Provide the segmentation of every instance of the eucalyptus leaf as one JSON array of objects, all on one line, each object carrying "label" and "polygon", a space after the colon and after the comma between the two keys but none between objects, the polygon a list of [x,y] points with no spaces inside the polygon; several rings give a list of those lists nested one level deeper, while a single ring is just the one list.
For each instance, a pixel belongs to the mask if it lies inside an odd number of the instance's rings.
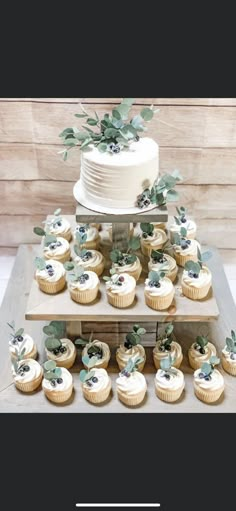
[{"label": "eucalyptus leaf", "polygon": [[84,355],[82,358],[82,361],[85,366],[88,366],[89,364],[90,359],[88,355]]},{"label": "eucalyptus leaf", "polygon": [[47,360],[43,365],[44,369],[47,371],[53,371],[56,367],[56,362],[52,360]]},{"label": "eucalyptus leaf", "polygon": [[48,380],[51,380],[56,378],[55,373],[54,371],[49,371],[51,370],[47,371],[44,373],[44,378]]},{"label": "eucalyptus leaf", "polygon": [[117,109],[113,109],[112,112],[113,119],[114,117],[115,119],[120,121],[121,120],[121,116],[118,110]]},{"label": "eucalyptus leaf", "polygon": [[212,256],[212,253],[209,249],[207,252],[206,250],[203,254],[202,252],[201,259],[201,261],[204,262],[208,261]]},{"label": "eucalyptus leaf", "polygon": [[234,342],[236,342],[236,334],[234,330],[231,330],[231,335]]},{"label": "eucalyptus leaf", "polygon": [[179,194],[176,190],[172,189],[171,189],[167,192],[166,199],[169,202],[174,202],[179,200]]},{"label": "eucalyptus leaf", "polygon": [[175,221],[177,225],[181,225],[181,222],[178,217],[174,216]]},{"label": "eucalyptus leaf", "polygon": [[211,356],[209,360],[210,364],[214,365],[218,365],[220,363],[220,359],[216,356],[214,355],[212,356]]},{"label": "eucalyptus leaf", "polygon": [[145,334],[146,333],[146,329],[145,329],[141,327],[137,330],[137,334],[140,336]]},{"label": "eucalyptus leaf", "polygon": [[59,216],[60,215],[62,210],[60,209],[62,208],[57,208],[54,212],[54,216]]},{"label": "eucalyptus leaf", "polygon": [[56,378],[60,378],[62,373],[62,369],[60,367],[56,367],[54,371],[53,371]]},{"label": "eucalyptus leaf", "polygon": [[90,368],[94,367],[97,361],[98,360],[96,356],[92,356],[89,360],[88,365],[87,363],[88,368]]},{"label": "eucalyptus leaf", "polygon": [[81,145],[81,147],[80,145],[81,150],[88,146],[92,141],[92,140],[91,136],[90,138],[87,138]]},{"label": "eucalyptus leaf", "polygon": [[180,232],[181,236],[186,237],[187,235],[187,229],[185,227],[181,227]]},{"label": "eucalyptus leaf", "polygon": [[84,369],[83,369],[80,371],[79,378],[82,383],[84,383],[87,375],[87,371]]},{"label": "eucalyptus leaf", "polygon": [[75,340],[75,345],[80,346],[84,346],[88,344],[88,341],[84,339],[80,338],[79,338]]},{"label": "eucalyptus leaf", "polygon": [[7,324],[10,328],[14,330],[14,325],[7,322]]},{"label": "eucalyptus leaf", "polygon": [[141,245],[140,240],[141,239],[137,236],[138,237],[134,237],[130,238],[129,242],[128,243],[129,248],[135,251],[139,249]]},{"label": "eucalyptus leaf", "polygon": [[147,107],[145,108],[141,111],[141,114],[140,114],[142,118],[146,121],[150,121],[153,117],[154,114],[153,110]]},{"label": "eucalyptus leaf", "polygon": [[49,336],[56,335],[57,331],[55,327],[51,325],[47,325],[43,327],[43,332],[47,335]]},{"label": "eucalyptus leaf", "polygon": [[228,349],[229,352],[232,352],[234,348],[234,343],[233,339],[232,339],[228,337],[226,339],[226,345]]},{"label": "eucalyptus leaf", "polygon": [[22,335],[24,332],[24,328],[22,328],[18,329],[15,333],[15,337],[22,336]]},{"label": "eucalyptus leaf", "polygon": [[39,257],[36,257],[34,261],[36,268],[40,271],[44,270],[46,267],[46,263],[44,259]]},{"label": "eucalyptus leaf", "polygon": [[46,232],[40,227],[34,227],[33,230],[34,233],[40,236],[45,236],[46,234]]},{"label": "eucalyptus leaf", "polygon": [[103,142],[101,143],[97,146],[97,147],[99,151],[99,152],[103,153],[107,151],[107,144]]},{"label": "eucalyptus leaf", "polygon": [[79,118],[83,118],[87,117],[87,114],[83,113],[79,114],[75,114],[74,113],[75,117]]},{"label": "eucalyptus leaf", "polygon": [[62,344],[60,340],[55,338],[47,338],[45,341],[45,346],[48,351],[53,351],[58,348],[61,347]]},{"label": "eucalyptus leaf", "polygon": [[201,368],[201,372],[202,372],[206,375],[210,375],[212,371],[211,365],[207,362],[206,362],[202,364]]},{"label": "eucalyptus leaf", "polygon": [[159,272],[153,270],[148,273],[148,278],[150,281],[159,282],[160,278]]},{"label": "eucalyptus leaf", "polygon": [[130,107],[132,106],[135,101],[135,98],[123,98],[122,103],[128,105]]},{"label": "eucalyptus leaf", "polygon": [[90,125],[92,126],[96,126],[98,122],[97,119],[89,118],[88,118],[86,122]]},{"label": "eucalyptus leaf", "polygon": [[[71,261],[66,261],[64,264],[64,268],[68,271],[70,271],[74,269],[75,265],[75,263]],[[76,251],[75,249],[76,245],[74,248],[75,252]]]}]

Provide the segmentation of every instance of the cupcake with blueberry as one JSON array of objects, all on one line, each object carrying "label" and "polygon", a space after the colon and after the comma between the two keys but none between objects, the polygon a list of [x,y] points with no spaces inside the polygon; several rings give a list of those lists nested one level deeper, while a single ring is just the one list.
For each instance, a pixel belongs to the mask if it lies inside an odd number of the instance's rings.
[{"label": "cupcake with blueberry", "polygon": [[97,250],[99,249],[100,241],[100,237],[98,231],[96,227],[93,227],[89,224],[79,224],[75,227],[74,234],[74,240],[78,242],[82,249],[83,248]]},{"label": "cupcake with blueberry", "polygon": [[144,399],[147,389],[147,385],[146,380],[144,376],[141,372],[136,369],[142,363],[142,359],[138,356],[139,357],[133,357],[128,360],[127,364],[124,369],[120,372],[119,376],[116,380],[117,393],[119,400],[128,406],[136,406],[142,403]]},{"label": "cupcake with blueberry", "polygon": [[146,305],[153,309],[158,310],[163,310],[167,309],[171,304],[173,300],[175,291],[173,284],[169,278],[165,276],[164,268],[159,271],[149,271],[148,277],[145,281],[145,287],[144,292]]},{"label": "cupcake with blueberry", "polygon": [[37,389],[40,385],[42,380],[43,372],[42,368],[39,363],[35,360],[31,358],[25,358],[26,354],[25,348],[21,347],[16,348],[15,355],[12,359],[12,365],[13,377],[15,385],[20,391],[28,393],[28,392],[32,392]]},{"label": "cupcake with blueberry", "polygon": [[148,264],[148,267],[149,271],[159,271],[161,267],[165,268],[166,273],[166,277],[168,277],[173,283],[175,280],[178,272],[178,268],[176,262],[174,258],[167,254],[162,250],[152,250],[150,260]]},{"label": "cupcake with blueberry", "polygon": [[195,341],[191,346],[188,351],[188,357],[191,368],[195,370],[200,368],[204,362],[207,362],[212,356],[216,356],[216,350],[215,346],[211,343],[209,341],[207,336],[197,336]]},{"label": "cupcake with blueberry", "polygon": [[40,227],[34,227],[34,233],[42,237],[43,237],[43,255],[46,260],[53,259],[63,263],[66,261],[70,260],[71,255],[69,243],[67,240],[61,237],[55,237],[54,235],[48,234]]},{"label": "cupcake with blueberry", "polygon": [[67,369],[71,368],[74,364],[76,356],[76,349],[72,341],[66,338],[61,337],[60,330],[60,324],[57,328],[57,322],[51,322],[49,325],[44,327],[43,332],[48,336],[45,340],[45,347],[46,355],[49,360],[54,360],[59,367],[64,367]]},{"label": "cupcake with blueberry", "polygon": [[203,264],[206,261],[212,256],[209,250],[202,254],[198,248],[197,256],[199,260],[196,262],[192,261],[188,261],[185,265],[182,277],[182,293],[187,297],[193,300],[197,300],[205,298],[208,294],[212,284],[212,276],[211,272],[208,267]]},{"label": "cupcake with blueberry", "polygon": [[173,237],[173,241],[174,245],[173,246],[174,256],[176,261],[179,266],[184,267],[187,261],[193,261],[197,262],[198,258],[197,253],[200,248],[200,244],[196,240],[187,238],[187,231],[185,227],[180,227],[180,233],[174,233]]},{"label": "cupcake with blueberry", "polygon": [[55,212],[54,210],[53,218],[44,222],[47,233],[57,237],[63,238],[69,242],[71,241],[72,235],[71,230],[71,226],[68,220],[65,218],[61,216],[61,210],[59,207]]},{"label": "cupcake with blueberry", "polygon": [[105,264],[104,257],[99,251],[90,249],[82,248],[79,244],[75,244],[74,249],[75,255],[73,259],[75,264],[79,266],[84,266],[82,267],[86,270],[92,271],[94,272],[99,276],[103,273]]},{"label": "cupcake with blueberry", "polygon": [[[108,344],[98,340],[92,340],[92,333],[89,340],[90,341],[80,338],[75,341],[75,346],[82,346],[83,348],[82,354],[82,358],[86,357],[86,360],[96,357],[96,361],[95,366],[97,368],[102,368],[106,369],[108,366],[111,354],[110,355],[110,350]],[[84,366],[88,369],[88,364]]]},{"label": "cupcake with blueberry", "polygon": [[145,364],[146,359],[146,355],[145,350],[141,343],[141,336],[145,334],[146,330],[138,325],[134,325],[132,331],[127,334],[124,343],[119,346],[116,352],[116,359],[120,370],[123,370],[127,364],[130,358],[139,357],[140,361],[136,366],[138,371],[142,372]]},{"label": "cupcake with blueberry", "polygon": [[211,403],[216,402],[220,398],[224,391],[224,379],[222,375],[219,370],[215,369],[215,365],[220,364],[220,359],[213,355],[208,362],[204,362],[201,367],[194,372],[194,387],[195,395],[202,401],[206,403]]},{"label": "cupcake with blueberry", "polygon": [[235,331],[231,330],[231,337],[227,337],[226,340],[226,344],[222,351],[222,365],[225,371],[231,375],[236,377],[236,335]]},{"label": "cupcake with blueberry", "polygon": [[134,237],[129,240],[128,245],[128,250],[124,253],[117,249],[112,250],[110,254],[110,258],[112,262],[112,269],[114,269],[116,274],[126,273],[135,278],[136,282],[139,279],[142,271],[142,267],[139,259],[134,252],[140,248],[140,241],[138,237]]},{"label": "cupcake with blueberry", "polygon": [[44,261],[46,260],[41,258],[37,257],[35,259],[36,270],[35,277],[39,287],[41,291],[47,294],[55,294],[59,292],[64,288],[66,284],[65,271],[63,264],[58,261],[52,260]]},{"label": "cupcake with blueberry", "polygon": [[172,364],[175,368],[179,368],[182,362],[183,358],[182,350],[181,346],[175,339],[173,332],[174,328],[172,324],[168,324],[165,328],[163,335],[158,337],[156,344],[153,350],[153,358],[156,369],[160,369],[161,365],[161,361],[167,357],[170,354],[172,358]]},{"label": "cupcake with blueberry", "polygon": [[67,277],[68,281],[68,287],[70,294],[71,298],[76,302],[82,304],[87,304],[93,302],[97,298],[99,287],[99,280],[97,275],[95,272],[86,270],[81,266],[75,266],[73,269],[73,263],[65,263],[65,266],[68,271]]},{"label": "cupcake with blueberry", "polygon": [[55,403],[63,403],[69,400],[72,394],[73,388],[73,381],[71,373],[67,369],[63,367],[57,367],[55,360],[48,360],[43,364],[44,372],[44,377],[42,383],[42,387],[47,398],[51,401]]},{"label": "cupcake with blueberry", "polygon": [[94,404],[100,404],[106,401],[110,395],[111,389],[111,380],[107,372],[104,368],[97,368],[97,360],[96,355],[90,358],[88,355],[84,355],[82,359],[84,366],[88,368],[80,371],[80,380],[82,384],[82,390],[84,398],[88,401]]},{"label": "cupcake with blueberry", "polygon": [[187,209],[181,206],[180,208],[176,207],[177,212],[177,216],[174,216],[174,223],[171,224],[169,229],[170,237],[171,242],[174,242],[174,237],[175,233],[180,234],[181,227],[183,227],[187,230],[186,237],[189,239],[195,239],[197,228],[196,223],[192,220],[191,220],[186,217]]},{"label": "cupcake with blueberry", "polygon": [[7,323],[10,328],[10,334],[9,347],[10,353],[12,358],[16,358],[18,351],[24,349],[24,358],[29,359],[36,359],[37,355],[37,348],[35,342],[29,334],[25,333],[23,328],[17,329],[16,331],[14,321],[11,323]]},{"label": "cupcake with blueberry", "polygon": [[155,390],[157,397],[163,401],[170,403],[175,402],[179,399],[184,389],[185,385],[184,375],[183,372],[174,366],[174,360],[170,353],[166,357],[161,360],[160,367],[157,371],[155,378]]},{"label": "cupcake with blueberry", "polygon": [[141,250],[143,254],[150,257],[153,250],[157,250],[162,249],[164,245],[167,241],[167,236],[165,232],[161,229],[155,229],[153,224],[151,223],[141,223],[140,226],[142,232],[141,237]]},{"label": "cupcake with blueberry", "polygon": [[124,308],[129,306],[133,303],[135,296],[136,284],[136,280],[131,276],[127,273],[115,273],[115,270],[111,269],[110,272],[110,277],[106,276],[102,278],[106,281],[106,289],[108,302],[113,306],[119,308]]}]

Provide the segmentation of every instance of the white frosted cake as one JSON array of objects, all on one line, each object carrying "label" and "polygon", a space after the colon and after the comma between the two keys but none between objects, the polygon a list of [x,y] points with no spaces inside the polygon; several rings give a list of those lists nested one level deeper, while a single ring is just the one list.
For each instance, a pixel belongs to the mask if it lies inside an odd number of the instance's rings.
[{"label": "white frosted cake", "polygon": [[[116,153],[108,152],[101,152],[92,144],[88,146],[85,151],[81,151],[81,162],[80,179],[75,188],[74,193],[77,200],[83,205],[93,210],[100,212],[133,211],[140,211],[137,206],[137,200],[139,195],[146,189],[151,187],[157,179],[159,171],[159,148],[157,143],[149,137],[143,137],[136,141],[131,142],[129,146]],[[156,207],[152,203],[149,207]]]}]

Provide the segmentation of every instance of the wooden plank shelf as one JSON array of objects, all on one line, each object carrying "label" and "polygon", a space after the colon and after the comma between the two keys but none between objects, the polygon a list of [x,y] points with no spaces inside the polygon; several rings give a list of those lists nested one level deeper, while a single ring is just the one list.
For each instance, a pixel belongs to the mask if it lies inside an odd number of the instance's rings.
[{"label": "wooden plank shelf", "polygon": [[117,214],[99,213],[91,210],[78,203],[77,202],[76,213],[76,221],[83,223],[118,223],[141,222],[168,222],[168,211],[165,205],[148,211],[144,211],[139,213],[127,214],[123,214],[115,215]]}]

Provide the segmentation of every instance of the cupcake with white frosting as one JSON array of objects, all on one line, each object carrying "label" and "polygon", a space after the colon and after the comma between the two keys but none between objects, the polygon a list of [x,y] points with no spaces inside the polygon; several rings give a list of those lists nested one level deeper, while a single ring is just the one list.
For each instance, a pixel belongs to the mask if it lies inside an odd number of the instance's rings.
[{"label": "cupcake with white frosting", "polygon": [[45,340],[45,348],[47,359],[55,361],[58,367],[64,367],[68,369],[72,367],[75,361],[76,355],[76,350],[75,346],[72,341],[66,338],[60,336],[59,330],[56,325],[57,321],[52,323],[43,328],[43,332],[48,336]]},{"label": "cupcake with white frosting", "polygon": [[152,250],[150,260],[148,264],[148,267],[149,271],[159,271],[161,267],[165,268],[166,277],[168,277],[173,283],[175,280],[178,272],[178,268],[175,259],[161,250],[157,251],[158,250]]},{"label": "cupcake with white frosting", "polygon": [[129,306],[133,303],[135,296],[136,284],[136,280],[131,276],[127,273],[120,273],[122,274],[113,273],[114,270],[110,270],[111,276],[102,278],[106,281],[106,289],[108,302],[115,307],[120,308],[124,308]]},{"label": "cupcake with white frosting", "polygon": [[110,394],[111,390],[111,380],[107,372],[104,368],[98,368],[97,365],[96,355],[91,358],[85,355],[82,359],[84,366],[87,367],[87,370],[80,370],[80,380],[82,384],[82,389],[83,395],[85,399],[94,404],[99,404],[105,402],[108,398]]},{"label": "cupcake with white frosting", "polygon": [[[109,346],[105,343],[96,339],[92,341],[92,333],[89,340],[90,341],[80,338],[75,341],[75,346],[83,346],[82,357],[83,360],[89,360],[92,358],[96,357],[95,366],[97,368],[102,368],[106,369],[109,363],[110,357],[111,356]],[[85,367],[88,368],[88,365],[85,364]]]},{"label": "cupcake with white frosting", "polygon": [[137,366],[142,362],[138,356],[134,358],[130,358],[125,368],[121,372],[116,380],[117,395],[120,401],[129,406],[136,406],[142,403],[146,394],[147,386],[146,380],[143,374],[137,370]]},{"label": "cupcake with white frosting", "polygon": [[128,244],[128,248],[126,253],[122,252],[118,249],[113,249],[110,254],[110,258],[112,262],[112,268],[117,274],[126,273],[135,278],[136,282],[139,279],[142,271],[142,267],[139,259],[134,252],[140,248],[140,241],[139,237],[134,237],[129,240]]},{"label": "cupcake with white frosting", "polygon": [[34,227],[34,233],[43,238],[43,255],[45,259],[53,259],[63,263],[66,261],[70,260],[71,255],[69,242],[62,237],[56,237],[55,235],[49,234],[43,229],[40,227]]},{"label": "cupcake with white frosting", "polygon": [[17,329],[16,331],[14,320],[11,324],[7,323],[11,330],[10,333],[9,348],[10,354],[12,358],[17,358],[18,352],[24,348],[24,354],[23,358],[28,359],[33,358],[31,359],[36,359],[37,355],[37,348],[35,342],[29,334],[25,333],[23,328]]},{"label": "cupcake with white frosting", "polygon": [[174,328],[172,324],[168,324],[164,331],[164,335],[158,337],[156,344],[153,350],[153,358],[156,369],[160,369],[161,365],[161,361],[167,357],[170,354],[172,358],[172,364],[175,368],[179,368],[181,364],[183,359],[183,355],[181,345],[175,340],[173,332]]},{"label": "cupcake with white frosting", "polygon": [[130,358],[134,358],[138,357],[140,361],[136,366],[136,369],[142,373],[145,363],[146,359],[146,355],[145,350],[141,343],[141,336],[145,334],[146,330],[138,325],[134,325],[132,331],[127,334],[124,343],[119,346],[116,352],[116,359],[120,370],[123,370],[126,366]]},{"label": "cupcake with white frosting", "polygon": [[184,389],[185,385],[184,375],[182,371],[174,367],[174,363],[172,358],[170,354],[161,360],[160,367],[157,372],[155,378],[155,390],[157,397],[163,401],[168,402],[173,402],[177,401],[180,397]]},{"label": "cupcake with white frosting", "polygon": [[37,257],[35,259],[36,270],[35,277],[39,286],[40,290],[48,294],[55,294],[59,292],[64,288],[66,284],[65,271],[63,264],[57,261],[51,259],[47,261],[41,258]]},{"label": "cupcake with white frosting", "polygon": [[202,254],[198,249],[198,262],[193,261],[189,261],[185,264],[185,268],[183,272],[182,279],[182,293],[187,297],[194,300],[204,299],[207,296],[212,284],[212,276],[211,272],[207,266],[203,265],[203,262],[207,261],[211,257],[211,253],[208,251]]},{"label": "cupcake with white frosting", "polygon": [[206,403],[211,403],[216,402],[220,398],[224,391],[224,379],[222,375],[219,370],[215,369],[215,365],[219,364],[220,359],[214,356],[212,356],[209,361],[202,364],[201,368],[196,370],[194,373],[194,387],[195,395],[202,401]]},{"label": "cupcake with white frosting", "polygon": [[73,259],[75,263],[79,266],[84,266],[82,267],[86,270],[92,271],[95,272],[99,277],[103,272],[105,263],[103,255],[99,251],[90,249],[81,249],[80,245],[75,245],[74,248],[75,255]]},{"label": "cupcake with white frosting", "polygon": [[212,356],[216,356],[216,350],[215,346],[211,343],[209,341],[207,336],[197,336],[195,341],[191,346],[188,351],[188,357],[190,366],[195,370],[201,368],[202,364],[205,362],[209,361],[209,360]]},{"label": "cupcake with white frosting", "polygon": [[165,276],[165,272],[160,270],[161,271],[149,271],[148,277],[145,281],[145,287],[144,291],[145,299],[146,304],[151,308],[157,310],[163,310],[168,308],[171,304],[173,300],[175,291],[173,284],[170,279]]},{"label": "cupcake with white frosting", "polygon": [[74,240],[78,242],[81,248],[92,249],[97,250],[99,249],[100,241],[100,236],[96,227],[92,227],[91,224],[78,224],[75,228],[73,234],[74,236]]},{"label": "cupcake with white frosting", "polygon": [[224,347],[222,351],[222,365],[225,371],[231,375],[236,377],[236,334],[234,330],[231,330],[231,338],[229,337],[226,338],[226,344]]},{"label": "cupcake with white frosting", "polygon": [[171,242],[174,242],[174,236],[176,233],[180,235],[181,226],[182,227],[183,227],[187,230],[186,237],[189,239],[195,239],[196,235],[197,229],[196,223],[192,220],[186,217],[187,209],[181,206],[180,208],[176,207],[177,212],[177,216],[174,217],[174,222],[171,224],[169,229],[170,237]]},{"label": "cupcake with white frosting", "polygon": [[55,403],[63,403],[69,400],[72,394],[73,388],[73,381],[71,373],[67,369],[63,367],[57,367],[56,362],[52,360],[48,360],[43,364],[44,370],[44,377],[42,383],[42,387],[47,398],[51,401]]},{"label": "cupcake with white frosting", "polygon": [[163,246],[167,241],[167,236],[164,230],[160,229],[155,229],[153,224],[149,223],[141,223],[140,226],[142,232],[141,239],[141,250],[143,254],[150,257],[153,250],[158,250],[163,248]]},{"label": "cupcake with white frosting", "polygon": [[174,246],[173,244],[174,256],[176,261],[179,266],[184,267],[187,261],[191,260],[192,261],[197,262],[198,258],[198,251],[200,248],[200,244],[196,240],[187,238],[187,231],[185,227],[180,227],[180,233],[173,233],[173,240]]},{"label": "cupcake with white frosting", "polygon": [[68,220],[65,218],[61,216],[61,210],[59,207],[54,213],[53,218],[50,219],[45,222],[45,228],[48,234],[54,235],[54,236],[63,238],[69,242],[71,241],[72,235],[71,230],[71,226]]},{"label": "cupcake with white frosting", "polygon": [[20,391],[28,393],[28,392],[32,392],[37,389],[40,385],[42,380],[43,372],[42,368],[36,360],[29,358],[24,359],[21,351],[19,351],[17,357],[12,359],[12,365],[13,377],[15,385]]},{"label": "cupcake with white frosting", "polygon": [[[97,298],[99,287],[99,280],[97,275],[95,272],[86,270],[81,266],[75,266],[73,270],[68,272],[67,276],[68,280],[68,287],[70,294],[71,298],[78,303],[85,304],[93,302]],[[68,269],[69,264],[65,267]]]}]

